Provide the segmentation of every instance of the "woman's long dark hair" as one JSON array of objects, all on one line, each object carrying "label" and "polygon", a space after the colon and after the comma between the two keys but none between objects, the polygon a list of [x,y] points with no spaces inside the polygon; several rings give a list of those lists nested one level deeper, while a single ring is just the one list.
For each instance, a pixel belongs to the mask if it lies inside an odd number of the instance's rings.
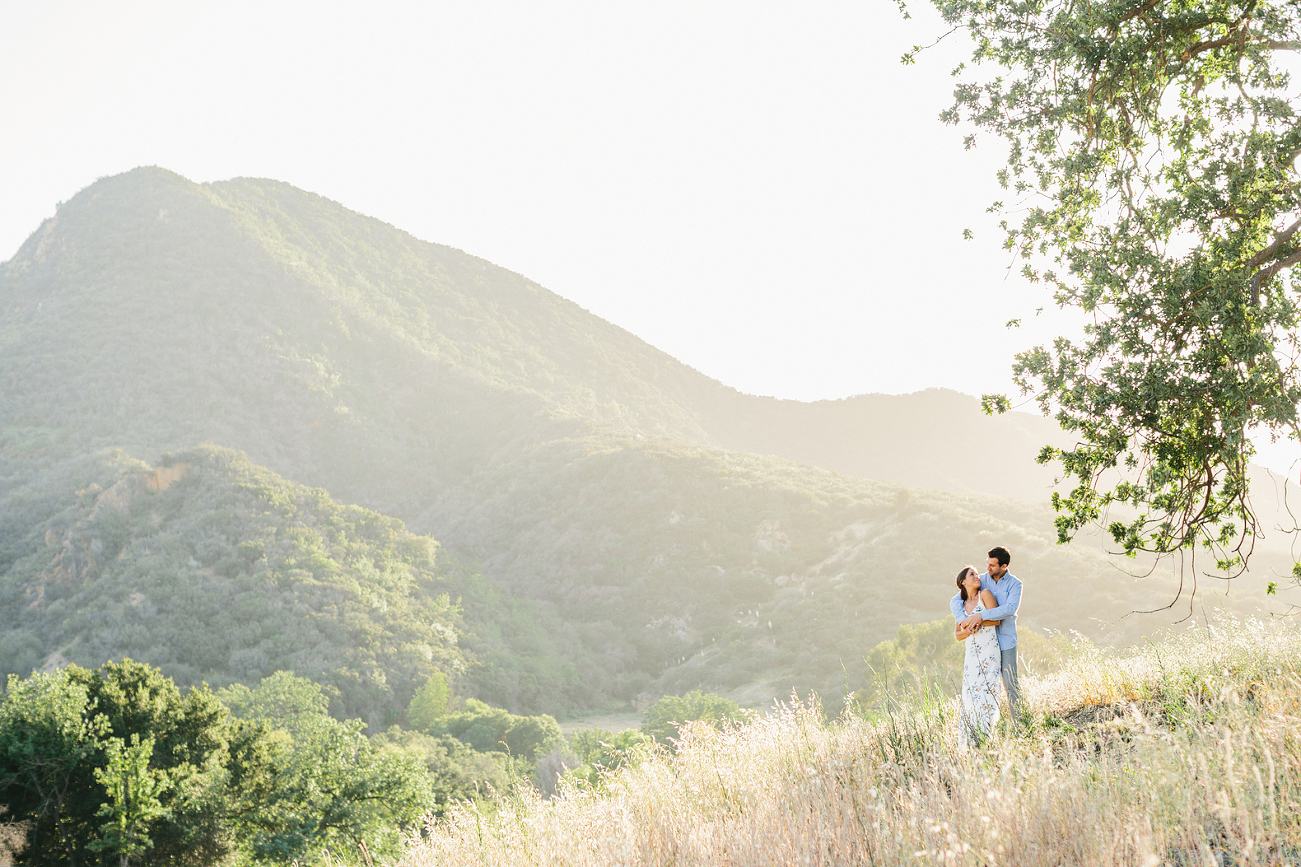
[{"label": "woman's long dark hair", "polygon": [[968,599],[967,591],[963,583],[966,574],[970,571],[975,573],[975,567],[968,565],[961,569],[957,575],[956,582],[962,599],[965,603]]}]

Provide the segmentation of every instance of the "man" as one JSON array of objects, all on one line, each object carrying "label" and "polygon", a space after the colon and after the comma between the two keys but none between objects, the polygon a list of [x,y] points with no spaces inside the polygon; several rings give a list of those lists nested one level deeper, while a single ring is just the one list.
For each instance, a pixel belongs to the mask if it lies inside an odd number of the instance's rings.
[{"label": "man", "polygon": [[982,621],[997,621],[996,632],[1001,653],[1001,674],[1008,700],[1010,715],[1015,717],[1019,700],[1019,689],[1016,646],[1017,642],[1016,620],[1022,593],[1022,582],[1009,572],[1010,553],[1005,547],[997,546],[988,551],[988,572],[981,575],[981,588],[990,590],[998,606],[978,614],[966,615],[960,592],[951,599],[951,611],[963,630],[969,632],[979,628]]}]

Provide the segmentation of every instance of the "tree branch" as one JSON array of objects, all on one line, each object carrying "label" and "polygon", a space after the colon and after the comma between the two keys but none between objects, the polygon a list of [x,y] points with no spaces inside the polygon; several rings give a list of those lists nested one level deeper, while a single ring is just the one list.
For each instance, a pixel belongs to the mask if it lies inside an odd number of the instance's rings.
[{"label": "tree branch", "polygon": [[1247,261],[1247,267],[1259,267],[1275,255],[1280,247],[1284,244],[1301,228],[1301,219],[1298,219],[1289,227],[1277,235],[1271,244]]},{"label": "tree branch", "polygon": [[1253,276],[1251,280],[1251,294],[1253,306],[1258,305],[1261,288],[1280,271],[1301,261],[1301,250],[1297,250],[1285,258],[1276,262]]},{"label": "tree branch", "polygon": [[1121,24],[1140,16],[1157,6],[1160,0],[1148,0],[1150,1],[1124,15],[1115,23]]}]

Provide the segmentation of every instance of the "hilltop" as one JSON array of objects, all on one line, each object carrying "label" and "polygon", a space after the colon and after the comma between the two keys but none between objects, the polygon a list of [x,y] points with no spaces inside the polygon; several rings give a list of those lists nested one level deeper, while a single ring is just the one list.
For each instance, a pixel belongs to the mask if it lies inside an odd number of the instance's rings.
[{"label": "hilltop", "polygon": [[[362,509],[399,523],[368,557],[403,560],[403,539],[420,537],[445,552],[403,596],[412,611],[445,593],[464,607],[442,614],[466,656],[438,658],[466,692],[523,711],[563,713],[703,686],[757,703],[795,688],[839,696],[871,680],[861,661],[902,622],[929,621],[942,614],[955,568],[1000,541],[1017,551],[1013,570],[1032,578],[1025,616],[1031,625],[1081,629],[1099,640],[1133,640],[1153,625],[1124,613],[1169,604],[1177,586],[1166,573],[1139,579],[1117,569],[1097,540],[1057,548],[1046,501],[1052,475],[1032,460],[1042,444],[1063,436],[1048,420],[1022,413],[986,419],[970,397],[940,390],[805,404],[739,394],[531,281],[463,252],[428,242],[284,183],[250,178],[199,185],[159,168],[103,179],[65,203],[0,270],[0,590],[25,600],[36,574],[61,569],[50,559],[94,514],[95,496],[196,450],[302,491],[304,509]],[[15,614],[1,637],[9,670],[145,650],[182,680],[254,677],[247,651],[180,657],[162,616],[146,622],[133,614],[137,560],[149,528],[132,523],[118,555],[99,562],[103,575],[50,610]],[[187,502],[190,519],[169,524],[172,542],[157,563],[178,598],[206,586],[208,527],[253,504],[228,505],[215,493]],[[78,626],[90,604],[124,613],[128,640]],[[372,695],[381,719],[410,697],[405,675]],[[1259,577],[1227,600],[1253,609],[1266,577]],[[248,526],[222,536],[234,549],[271,529]],[[1290,571],[1290,558],[1261,556],[1258,575]],[[331,568],[362,583],[345,557]],[[235,491],[220,472],[204,483]],[[392,642],[400,628],[375,626]],[[335,660],[311,670],[326,678]]]}]

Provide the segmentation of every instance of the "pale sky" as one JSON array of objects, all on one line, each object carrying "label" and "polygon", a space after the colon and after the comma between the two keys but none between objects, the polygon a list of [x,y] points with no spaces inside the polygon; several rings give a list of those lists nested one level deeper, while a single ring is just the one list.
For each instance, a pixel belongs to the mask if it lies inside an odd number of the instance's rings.
[{"label": "pale sky", "polygon": [[[943,30],[930,9],[910,0],[915,19],[905,22],[893,0],[830,2],[350,3],[0,2],[0,260],[7,259],[60,202],[100,177],[155,164],[201,182],[251,175],[287,181],[429,240],[457,247],[525,275],[724,383],[747,392],[808,400],[944,386],[971,394],[1009,390],[1012,354],[1074,327],[1070,317],[1054,313],[1045,293],[1006,273],[1011,260],[985,207],[1000,195],[993,178],[1001,153],[994,141],[965,153],[960,132],[937,121],[953,90],[948,71],[966,52],[956,37],[904,68],[899,55]],[[1028,322],[1019,332],[1003,328],[1012,317]]]}]

